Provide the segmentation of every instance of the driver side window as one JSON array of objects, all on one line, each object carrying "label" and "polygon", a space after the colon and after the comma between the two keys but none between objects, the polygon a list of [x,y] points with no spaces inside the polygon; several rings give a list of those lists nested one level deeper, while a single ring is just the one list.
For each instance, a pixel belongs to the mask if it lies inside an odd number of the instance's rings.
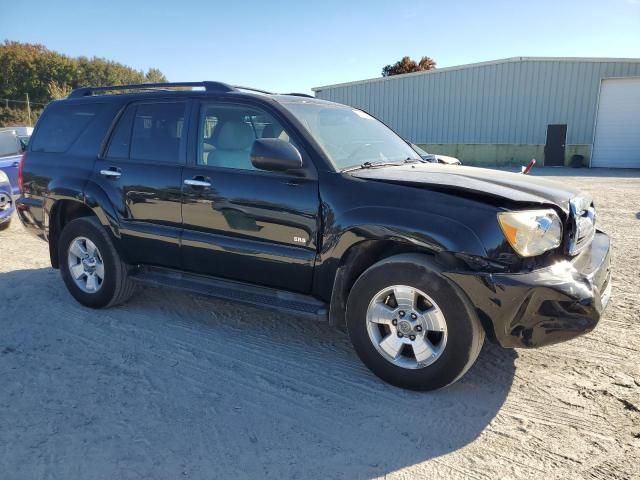
[{"label": "driver side window", "polygon": [[209,103],[203,103],[200,110],[199,123],[197,165],[248,170],[256,170],[251,162],[250,153],[254,140],[264,138],[278,138],[289,142],[290,137],[279,122],[269,114],[255,107]]}]

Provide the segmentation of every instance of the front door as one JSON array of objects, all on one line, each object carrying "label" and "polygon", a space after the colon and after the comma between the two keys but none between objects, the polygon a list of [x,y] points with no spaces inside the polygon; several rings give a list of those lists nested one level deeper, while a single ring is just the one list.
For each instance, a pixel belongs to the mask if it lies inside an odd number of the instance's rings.
[{"label": "front door", "polygon": [[304,169],[295,173],[261,171],[254,168],[250,160],[250,149],[255,138],[281,138],[296,143],[275,116],[259,107],[248,104],[203,102],[193,114],[193,133],[189,149],[193,155],[183,173],[183,227],[182,248],[183,268],[187,270],[235,280],[302,292],[310,292],[317,244],[319,197],[317,176],[308,158],[303,153]]},{"label": "front door", "polygon": [[157,265],[176,268],[180,266],[180,236],[182,228],[181,195],[182,170],[186,155],[186,130],[184,126],[187,102],[183,101],[131,103],[121,116],[114,130],[103,158],[99,158],[95,163],[92,179],[108,197],[115,211],[126,262]]},{"label": "front door", "polygon": [[545,157],[544,160],[544,166],[565,166],[565,148],[567,125],[565,124],[554,124],[552,125],[548,125],[547,130],[546,144],[544,148]]}]

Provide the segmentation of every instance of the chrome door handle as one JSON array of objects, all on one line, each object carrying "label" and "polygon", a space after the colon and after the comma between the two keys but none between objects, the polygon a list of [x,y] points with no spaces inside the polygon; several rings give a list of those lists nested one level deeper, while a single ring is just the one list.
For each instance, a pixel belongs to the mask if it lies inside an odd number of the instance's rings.
[{"label": "chrome door handle", "polygon": [[186,179],[185,181],[184,179],[184,184],[192,186],[201,187],[210,187],[211,183],[206,181],[191,179]]},{"label": "chrome door handle", "polygon": [[118,178],[121,176],[121,172],[116,170],[106,169],[102,169],[101,171],[100,169],[100,174],[108,178]]}]

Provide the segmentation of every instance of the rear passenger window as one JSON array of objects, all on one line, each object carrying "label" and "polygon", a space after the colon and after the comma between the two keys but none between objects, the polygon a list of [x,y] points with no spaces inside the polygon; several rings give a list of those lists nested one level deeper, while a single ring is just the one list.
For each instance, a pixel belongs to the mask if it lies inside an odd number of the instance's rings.
[{"label": "rear passenger window", "polygon": [[168,103],[133,104],[129,105],[118,121],[112,135],[106,155],[107,158],[140,160],[167,163],[181,163],[179,152],[180,143],[183,136],[185,108],[186,104],[182,102]]},{"label": "rear passenger window", "polygon": [[47,108],[38,122],[38,127],[35,135],[31,142],[31,149],[35,151],[58,153],[67,151],[71,146],[95,119],[105,106],[105,104],[91,102],[91,104],[61,103],[54,103]]},{"label": "rear passenger window", "polygon": [[184,129],[185,103],[167,103],[141,104],[137,105],[133,123],[133,129],[131,137],[130,154],[131,159],[145,160],[168,163],[180,163],[179,149]]}]

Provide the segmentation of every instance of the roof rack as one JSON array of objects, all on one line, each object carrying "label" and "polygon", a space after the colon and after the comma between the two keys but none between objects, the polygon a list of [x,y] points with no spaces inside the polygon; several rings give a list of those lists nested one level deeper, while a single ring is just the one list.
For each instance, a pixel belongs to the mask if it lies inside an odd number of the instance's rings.
[{"label": "roof rack", "polygon": [[274,93],[267,91],[250,87],[247,87],[236,85],[231,86],[235,89],[239,90],[243,90],[251,92],[255,92],[259,93],[272,95]]},{"label": "roof rack", "polygon": [[[207,81],[201,82],[183,82],[161,83],[152,83],[108,86],[92,87],[84,87],[75,89],[69,94],[68,98],[74,98],[90,96],[98,92],[102,92],[126,90],[147,90],[151,91],[160,90],[168,90],[172,88],[191,87],[203,87],[208,92],[229,92],[236,91],[239,87],[234,87],[223,82]],[[246,90],[253,90],[248,88],[241,87]]]},{"label": "roof rack", "polygon": [[[271,95],[274,93],[254,88],[235,85],[230,85],[222,82],[212,81],[203,81],[201,82],[183,82],[151,83],[107,86],[91,87],[83,87],[75,89],[69,94],[67,98],[77,98],[91,96],[97,93],[103,92],[131,90],[152,91],[167,91],[173,88],[196,87],[203,87],[206,92],[213,92],[222,93],[242,91],[254,92]],[[314,98],[313,96],[301,93],[288,93],[287,95]]]}]

